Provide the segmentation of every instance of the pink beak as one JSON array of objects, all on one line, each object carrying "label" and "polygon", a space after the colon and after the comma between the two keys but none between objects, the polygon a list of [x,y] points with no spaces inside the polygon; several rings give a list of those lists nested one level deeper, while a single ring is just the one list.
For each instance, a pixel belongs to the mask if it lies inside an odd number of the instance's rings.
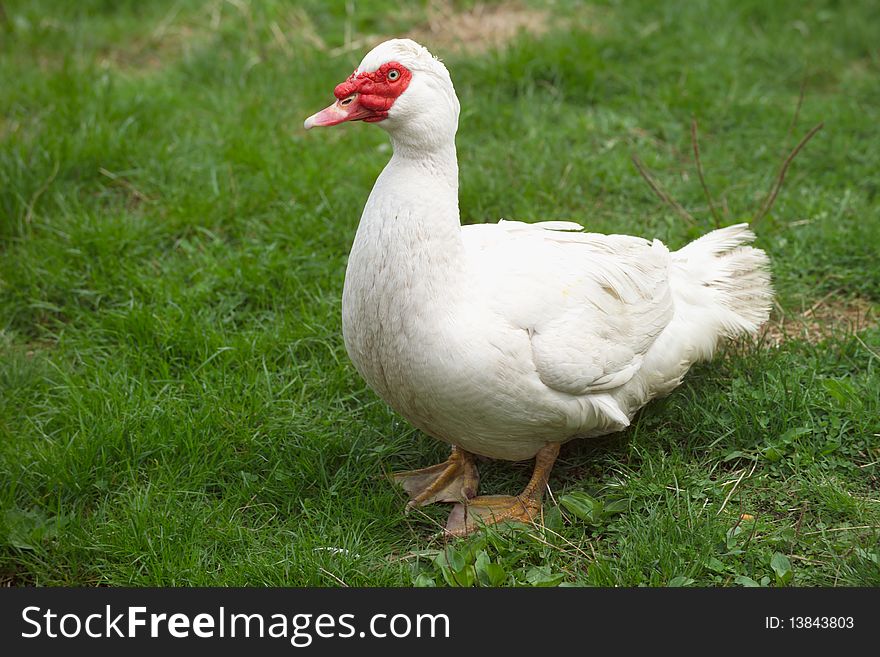
[{"label": "pink beak", "polygon": [[368,118],[374,114],[372,110],[362,107],[359,102],[359,94],[355,93],[338,101],[332,105],[320,111],[306,119],[303,126],[306,130],[316,127],[327,127],[354,120],[362,120]]}]

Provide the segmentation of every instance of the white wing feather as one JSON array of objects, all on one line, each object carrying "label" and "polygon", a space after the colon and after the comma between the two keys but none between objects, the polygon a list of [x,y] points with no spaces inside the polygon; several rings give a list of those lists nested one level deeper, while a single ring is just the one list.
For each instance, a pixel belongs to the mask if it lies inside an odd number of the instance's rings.
[{"label": "white wing feather", "polygon": [[637,237],[583,233],[580,224],[554,221],[532,224],[504,221],[497,224],[468,225],[461,230],[464,242],[478,279],[484,285],[490,309],[514,326],[529,332],[534,365],[542,383],[558,391],[578,395],[615,389],[630,380],[640,368],[646,352],[673,316],[673,303],[669,285],[670,254],[659,241],[651,242]]}]

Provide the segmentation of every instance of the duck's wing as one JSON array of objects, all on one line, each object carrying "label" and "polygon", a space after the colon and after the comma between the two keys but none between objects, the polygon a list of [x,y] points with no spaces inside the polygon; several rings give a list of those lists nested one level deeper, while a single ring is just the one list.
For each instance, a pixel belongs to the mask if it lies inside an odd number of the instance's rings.
[{"label": "duck's wing", "polygon": [[626,383],[640,369],[643,357],[673,316],[673,302],[669,284],[670,254],[662,243],[629,236],[583,233],[580,225],[568,222],[519,223],[503,221],[497,224],[484,224],[464,227],[461,232],[475,275],[482,284],[486,306],[516,327],[529,332],[533,363],[543,383],[558,391],[579,395],[610,390]]}]

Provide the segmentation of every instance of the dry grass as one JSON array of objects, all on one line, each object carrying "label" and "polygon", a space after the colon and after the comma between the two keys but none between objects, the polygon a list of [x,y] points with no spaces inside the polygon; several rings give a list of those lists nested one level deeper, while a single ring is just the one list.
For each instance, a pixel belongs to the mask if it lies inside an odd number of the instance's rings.
[{"label": "dry grass", "polygon": [[327,51],[332,57],[353,51],[367,50],[389,38],[397,36],[410,38],[427,46],[435,53],[471,54],[476,55],[495,49],[502,49],[522,34],[540,36],[553,29],[568,28],[573,31],[598,32],[601,25],[598,11],[591,7],[581,8],[575,16],[559,17],[549,10],[523,6],[519,2],[477,3],[470,9],[457,10],[450,0],[435,0],[427,7],[425,19],[403,34],[383,35],[375,34],[365,35],[355,38],[348,34],[344,45]]},{"label": "dry grass", "polygon": [[770,320],[761,330],[761,338],[770,346],[778,346],[789,340],[802,340],[814,344],[833,337],[856,332],[876,326],[878,322],[878,311],[872,303],[864,299],[836,297],[841,292],[834,292],[824,297],[802,312],[795,313],[777,308]]},{"label": "dry grass", "polygon": [[161,30],[157,29],[141,38],[133,39],[126,47],[109,49],[99,59],[99,63],[102,67],[115,69],[129,73],[146,74],[161,70],[166,66],[183,58],[197,46],[202,37],[193,26],[180,25]]},{"label": "dry grass", "polygon": [[547,32],[551,25],[551,12],[522,6],[515,2],[487,5],[480,2],[467,11],[456,11],[449,0],[432,2],[428,10],[428,20],[411,31],[408,36],[422,43],[429,43],[438,50],[473,54],[503,47],[523,32],[533,35],[540,35]]},{"label": "dry grass", "polygon": [[[153,24],[146,23],[138,33],[124,42],[110,45],[97,45],[82,52],[74,53],[77,59],[87,60],[101,67],[132,75],[146,75],[159,71],[183,58],[192,51],[205,45],[212,31],[207,28],[210,22],[206,15],[200,14],[185,19],[179,15],[178,7]],[[68,53],[53,53],[39,57],[34,61],[40,69],[47,72],[56,71],[63,67]],[[39,21],[39,28],[51,34],[61,35],[69,29],[63,21],[50,17],[45,17]]]}]

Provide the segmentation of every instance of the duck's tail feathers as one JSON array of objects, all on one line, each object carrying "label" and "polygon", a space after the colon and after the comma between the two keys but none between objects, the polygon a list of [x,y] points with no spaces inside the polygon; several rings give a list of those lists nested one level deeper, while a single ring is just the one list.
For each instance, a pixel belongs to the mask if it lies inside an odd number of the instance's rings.
[{"label": "duck's tail feathers", "polygon": [[757,331],[769,318],[773,295],[768,257],[763,250],[748,246],[756,237],[746,224],[740,224],[709,232],[673,254],[673,293],[677,302],[694,305],[693,313],[704,308],[702,320],[704,330],[715,333],[715,337],[732,337]]}]

